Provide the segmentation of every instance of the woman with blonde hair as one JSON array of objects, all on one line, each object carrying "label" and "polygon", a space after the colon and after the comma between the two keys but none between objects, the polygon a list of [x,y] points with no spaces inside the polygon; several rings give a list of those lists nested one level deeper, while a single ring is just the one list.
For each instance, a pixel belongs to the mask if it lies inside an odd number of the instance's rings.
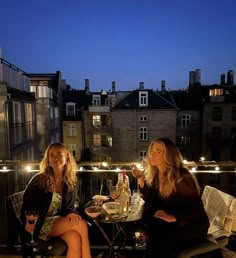
[{"label": "woman with blonde hair", "polygon": [[[89,258],[91,257],[87,223],[78,215],[74,207],[76,184],[76,163],[70,151],[61,143],[54,143],[49,145],[40,164],[40,172],[32,178],[26,188],[24,195],[23,204],[21,212],[21,218],[25,226],[25,231],[30,234],[34,234],[34,237],[46,240],[49,238],[57,236],[65,241],[68,247],[67,252],[67,258]],[[26,210],[37,210],[40,214],[35,226],[27,223],[24,214]]]},{"label": "woman with blonde hair", "polygon": [[209,221],[202,202],[199,192],[199,186],[196,179],[184,166],[182,156],[176,145],[169,138],[160,138],[151,142],[148,149],[145,172],[141,175],[136,166],[133,166],[132,175],[138,179],[139,187],[145,201],[144,215],[144,219],[148,225],[147,258],[168,258],[177,257],[178,252],[187,245],[196,241],[204,239],[206,237],[209,225]]}]

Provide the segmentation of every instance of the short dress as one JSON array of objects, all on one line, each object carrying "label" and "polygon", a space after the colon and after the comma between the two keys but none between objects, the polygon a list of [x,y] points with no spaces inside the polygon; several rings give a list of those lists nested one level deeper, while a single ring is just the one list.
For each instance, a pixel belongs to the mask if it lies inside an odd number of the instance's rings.
[{"label": "short dress", "polygon": [[60,217],[61,216],[55,215],[57,214],[61,204],[61,194],[59,193],[53,192],[52,200],[49,208],[48,211],[46,218],[42,227],[40,231],[39,238],[43,240],[47,240],[48,238],[48,234],[49,234],[56,219]]}]

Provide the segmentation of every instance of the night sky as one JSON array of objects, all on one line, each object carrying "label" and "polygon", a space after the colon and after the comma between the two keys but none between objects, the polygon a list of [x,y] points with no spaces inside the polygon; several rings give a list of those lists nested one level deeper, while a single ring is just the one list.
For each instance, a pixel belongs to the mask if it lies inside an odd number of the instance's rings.
[{"label": "night sky", "polygon": [[187,87],[189,80],[189,70],[201,69],[201,84],[212,84],[220,82],[220,75],[232,69],[236,73],[236,0],[230,0],[76,0],[6,0],[1,2],[0,31],[0,48],[2,48],[2,57],[28,73],[53,73],[60,70],[64,79],[74,88],[82,89],[86,78],[90,80],[90,87],[92,91],[107,90],[111,88],[111,82],[116,81],[116,90],[124,90],[137,89],[139,82],[144,82],[145,88],[154,89],[161,89],[161,80],[165,80],[167,89],[173,90]]}]

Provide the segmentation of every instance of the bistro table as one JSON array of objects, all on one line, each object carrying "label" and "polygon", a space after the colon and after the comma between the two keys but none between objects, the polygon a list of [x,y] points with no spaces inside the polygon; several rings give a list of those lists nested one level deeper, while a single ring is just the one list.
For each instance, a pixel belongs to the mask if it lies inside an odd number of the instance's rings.
[{"label": "bistro table", "polygon": [[[130,233],[131,232],[127,230],[127,223],[134,223],[142,219],[142,214],[143,204],[141,201],[138,210],[134,212],[130,212],[127,217],[123,217],[116,219],[115,219],[111,216],[114,214],[109,214],[107,213],[103,210],[101,214],[96,218],[93,219],[94,224],[96,225],[106,240],[106,241],[108,245],[109,257],[120,257],[120,251],[126,249],[126,244],[127,238]],[[108,224],[112,225],[111,226],[111,232],[108,232],[107,227],[106,230],[104,225]],[[134,249],[134,245],[132,245],[133,250]]]}]

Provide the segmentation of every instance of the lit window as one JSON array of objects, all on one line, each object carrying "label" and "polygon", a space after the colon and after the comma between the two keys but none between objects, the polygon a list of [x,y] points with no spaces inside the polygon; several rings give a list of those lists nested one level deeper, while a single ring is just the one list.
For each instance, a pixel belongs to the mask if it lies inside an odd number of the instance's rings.
[{"label": "lit window", "polygon": [[113,137],[109,136],[107,138],[107,145],[110,147],[112,147],[112,138]]},{"label": "lit window", "polygon": [[92,118],[92,122],[94,127],[100,127],[101,125],[101,116],[99,115],[93,115]]},{"label": "lit window", "polygon": [[146,92],[140,91],[139,94],[139,106],[146,106],[144,107],[148,106],[148,92]]},{"label": "lit window", "polygon": [[148,131],[147,127],[140,127],[139,130],[139,140],[142,141],[147,141],[148,139]]},{"label": "lit window", "polygon": [[68,144],[68,148],[74,157],[76,157],[76,144]]},{"label": "lit window", "polygon": [[223,89],[221,88],[219,89],[210,89],[209,94],[211,96],[223,96]]},{"label": "lit window", "polygon": [[101,146],[101,135],[94,134],[93,137],[93,145],[96,146]]},{"label": "lit window", "polygon": [[68,136],[76,136],[76,128],[75,124],[68,124]]}]

